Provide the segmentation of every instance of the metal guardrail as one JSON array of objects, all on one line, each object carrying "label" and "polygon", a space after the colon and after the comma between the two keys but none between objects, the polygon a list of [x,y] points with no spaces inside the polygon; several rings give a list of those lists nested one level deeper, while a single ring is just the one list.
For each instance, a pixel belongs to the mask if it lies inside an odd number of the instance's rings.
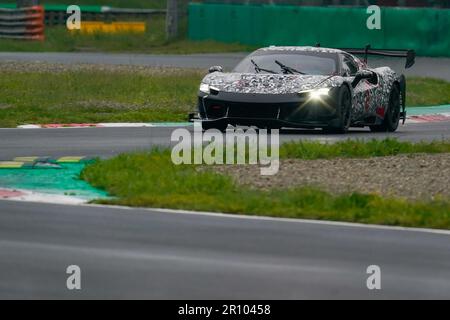
[{"label": "metal guardrail", "polygon": [[13,9],[0,9],[0,38],[17,39],[40,40],[44,40],[44,10],[42,6],[34,6],[32,7]]}]

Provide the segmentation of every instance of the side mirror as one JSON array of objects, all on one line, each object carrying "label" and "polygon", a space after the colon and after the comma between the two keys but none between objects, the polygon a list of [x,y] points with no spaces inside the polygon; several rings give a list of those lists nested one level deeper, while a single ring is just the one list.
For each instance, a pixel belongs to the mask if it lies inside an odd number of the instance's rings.
[{"label": "side mirror", "polygon": [[372,71],[368,70],[361,70],[356,73],[355,78],[352,83],[352,87],[354,88],[358,85],[361,80],[366,79],[370,79],[372,78],[374,74]]},{"label": "side mirror", "polygon": [[211,66],[209,69],[209,73],[218,72],[223,72],[223,70],[222,66]]}]

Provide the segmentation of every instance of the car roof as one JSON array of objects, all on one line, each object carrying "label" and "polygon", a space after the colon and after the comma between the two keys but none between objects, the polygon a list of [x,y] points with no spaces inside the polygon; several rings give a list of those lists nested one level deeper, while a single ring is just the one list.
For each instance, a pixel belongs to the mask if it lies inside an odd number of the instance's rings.
[{"label": "car roof", "polygon": [[272,51],[277,52],[283,51],[300,52],[307,52],[328,53],[344,53],[344,51],[337,49],[320,47],[304,46],[271,46],[267,47],[256,50],[256,52],[260,52],[264,51],[268,52]]}]

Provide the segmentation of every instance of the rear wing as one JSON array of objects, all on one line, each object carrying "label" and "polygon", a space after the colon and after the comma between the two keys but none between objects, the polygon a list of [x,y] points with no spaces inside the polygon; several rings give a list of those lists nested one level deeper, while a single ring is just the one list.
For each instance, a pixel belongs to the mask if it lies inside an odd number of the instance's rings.
[{"label": "rear wing", "polygon": [[407,69],[413,66],[415,63],[416,54],[414,50],[394,49],[372,49],[369,45],[362,49],[350,49],[352,48],[340,49],[341,50],[347,52],[351,54],[357,54],[364,55],[364,59],[367,64],[368,55],[394,57],[406,58],[406,62],[405,67]]}]

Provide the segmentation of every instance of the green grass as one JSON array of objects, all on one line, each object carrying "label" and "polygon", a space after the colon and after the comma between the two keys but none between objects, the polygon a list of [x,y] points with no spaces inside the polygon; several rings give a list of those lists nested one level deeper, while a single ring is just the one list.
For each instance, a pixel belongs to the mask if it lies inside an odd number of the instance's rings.
[{"label": "green grass", "polygon": [[283,190],[260,191],[235,184],[230,177],[207,170],[199,172],[195,166],[184,165],[176,166],[172,164],[169,151],[155,150],[148,153],[126,154],[107,160],[102,160],[85,168],[81,177],[96,187],[104,189],[117,198],[98,202],[119,205],[196,210],[292,218],[315,219],[401,226],[450,229],[450,203],[446,198],[429,202],[411,202],[401,199],[386,199],[376,195],[368,195],[356,193],[336,196],[317,189],[307,188],[298,188]]},{"label": "green grass", "polygon": [[[88,70],[74,70],[54,72],[43,67],[43,71],[27,71],[11,69],[7,65],[0,70],[0,127],[14,127],[21,124],[40,123],[78,123],[101,122],[140,122],[163,121],[185,121],[188,112],[195,110],[197,88],[205,72],[190,70],[166,70],[146,68],[144,72],[124,71],[107,71],[98,69]],[[431,79],[428,80],[436,86],[436,90],[440,90],[440,84]],[[408,100],[414,105],[416,100],[412,97]],[[450,100],[441,102],[450,104]],[[418,87],[416,92],[422,90]]]},{"label": "green grass", "polygon": [[443,105],[450,104],[450,82],[445,81],[443,80],[427,78],[420,78],[415,77],[407,79],[407,105],[411,106]]},{"label": "green grass", "polygon": [[401,142],[395,139],[389,138],[382,140],[378,140],[374,139],[369,141],[353,140],[340,141],[335,143],[326,144],[316,141],[302,141],[288,142],[283,144],[280,149],[280,157],[283,158],[310,160],[317,159],[346,158],[361,158],[385,156],[393,156],[403,154],[426,153],[450,153],[450,141],[418,142],[419,143],[405,142]]},{"label": "green grass", "polygon": [[13,127],[20,124],[39,123],[68,123],[125,122],[173,121],[186,121],[188,111],[194,110],[196,94],[202,74],[196,71],[187,71],[181,72],[156,70],[146,74],[123,72],[87,71],[51,72],[17,72],[7,73],[0,71],[0,127]]},{"label": "green grass", "polygon": [[213,41],[193,41],[187,40],[184,36],[186,33],[186,22],[181,23],[180,30],[180,36],[178,39],[167,41],[165,31],[165,17],[160,15],[154,17],[147,24],[147,31],[141,34],[135,33],[105,34],[96,34],[90,35],[77,32],[69,32],[66,28],[61,26],[55,27],[48,27],[45,32],[46,38],[44,42],[36,41],[29,41],[0,39],[0,51],[27,52],[127,52],[161,54],[219,53],[222,52],[239,52],[252,51],[254,47],[232,43],[230,44]]}]

